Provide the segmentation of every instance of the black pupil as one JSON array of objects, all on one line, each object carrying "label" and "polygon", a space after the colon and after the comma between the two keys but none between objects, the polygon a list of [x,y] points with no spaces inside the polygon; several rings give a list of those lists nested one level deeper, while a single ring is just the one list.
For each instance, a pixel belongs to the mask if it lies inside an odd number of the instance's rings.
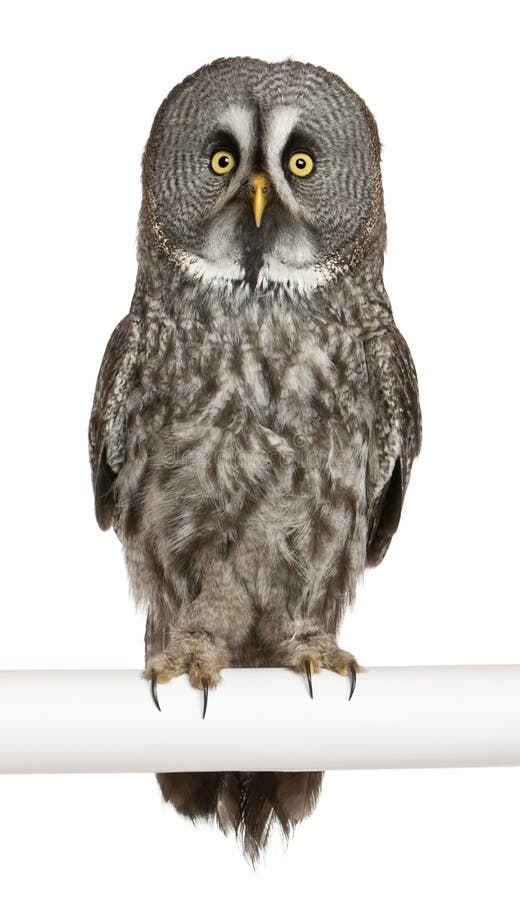
[{"label": "black pupil", "polygon": [[306,160],[301,157],[295,161],[295,164],[298,169],[302,169],[306,167]]},{"label": "black pupil", "polygon": [[229,158],[227,155],[223,155],[219,157],[218,162],[218,166],[221,168],[227,168],[230,162]]}]

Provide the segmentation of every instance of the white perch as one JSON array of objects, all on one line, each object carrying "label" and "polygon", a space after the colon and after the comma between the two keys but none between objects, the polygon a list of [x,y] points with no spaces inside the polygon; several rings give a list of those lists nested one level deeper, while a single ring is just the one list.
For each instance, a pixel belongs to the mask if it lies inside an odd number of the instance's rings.
[{"label": "white perch", "polygon": [[213,770],[297,770],[487,766],[520,766],[520,665],[495,666],[470,666],[375,668],[359,674],[353,699],[348,703],[349,680],[325,670],[313,677],[314,701],[309,695],[305,677],[283,669],[225,669],[220,687],[210,691],[206,719],[202,719],[202,694],[183,676],[158,687],[161,712],[153,705],[149,684],[135,671],[84,670],[68,671],[0,671],[0,773],[147,772]]}]

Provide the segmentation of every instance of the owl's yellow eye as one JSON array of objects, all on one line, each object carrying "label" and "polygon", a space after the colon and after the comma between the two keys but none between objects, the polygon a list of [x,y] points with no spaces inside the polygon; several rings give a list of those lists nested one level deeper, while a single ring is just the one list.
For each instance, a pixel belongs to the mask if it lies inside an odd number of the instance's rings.
[{"label": "owl's yellow eye", "polygon": [[311,174],[314,169],[314,162],[310,154],[303,152],[293,152],[290,157],[288,164],[290,171],[295,175],[299,177],[305,177]]},{"label": "owl's yellow eye", "polygon": [[222,175],[227,174],[233,170],[236,164],[234,155],[228,149],[220,149],[215,152],[211,158],[211,168],[214,173],[218,175]]}]

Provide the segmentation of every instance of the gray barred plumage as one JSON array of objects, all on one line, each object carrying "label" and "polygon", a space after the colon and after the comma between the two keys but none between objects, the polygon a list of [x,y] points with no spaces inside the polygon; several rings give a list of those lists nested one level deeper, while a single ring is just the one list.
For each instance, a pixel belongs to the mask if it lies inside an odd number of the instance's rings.
[{"label": "gray barred plumage", "polygon": [[[345,675],[359,667],[354,657],[337,646],[335,635],[364,568],[381,562],[397,527],[413,460],[420,448],[421,422],[415,371],[407,345],[395,326],[382,278],[385,226],[376,124],[363,101],[336,76],[320,68],[291,61],[273,64],[251,59],[223,59],[201,69],[172,90],[159,109],[144,155],[136,288],[129,315],[117,326],[105,353],[96,388],[89,433],[97,519],[102,528],[114,527],[123,544],[134,596],[148,610],[145,677],[165,680],[186,671],[194,687],[217,686],[223,666],[290,666],[302,672],[324,666]],[[321,783],[321,773],[172,773],[158,776],[164,797],[190,818],[211,817],[241,838],[246,854],[254,861],[276,820],[286,833],[314,807]],[[289,155],[309,156],[315,169],[304,179],[290,169]],[[235,166],[228,174],[214,174],[209,161],[220,147]],[[266,184],[259,228],[251,210],[252,191]]]}]

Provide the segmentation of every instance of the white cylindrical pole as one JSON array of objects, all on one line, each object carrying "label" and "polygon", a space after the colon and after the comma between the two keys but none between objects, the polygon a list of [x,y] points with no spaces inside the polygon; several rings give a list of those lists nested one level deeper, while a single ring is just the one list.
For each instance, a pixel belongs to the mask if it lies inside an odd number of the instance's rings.
[{"label": "white cylindrical pole", "polygon": [[314,699],[310,699],[305,677],[284,669],[225,669],[220,687],[210,691],[206,718],[202,720],[202,696],[183,675],[158,689],[162,712],[153,705],[149,686],[136,671],[0,671],[0,773],[143,772],[232,770],[253,771],[520,765],[520,665],[388,668],[374,668],[358,675],[356,692],[348,702],[349,680],[325,670],[313,677]]}]

